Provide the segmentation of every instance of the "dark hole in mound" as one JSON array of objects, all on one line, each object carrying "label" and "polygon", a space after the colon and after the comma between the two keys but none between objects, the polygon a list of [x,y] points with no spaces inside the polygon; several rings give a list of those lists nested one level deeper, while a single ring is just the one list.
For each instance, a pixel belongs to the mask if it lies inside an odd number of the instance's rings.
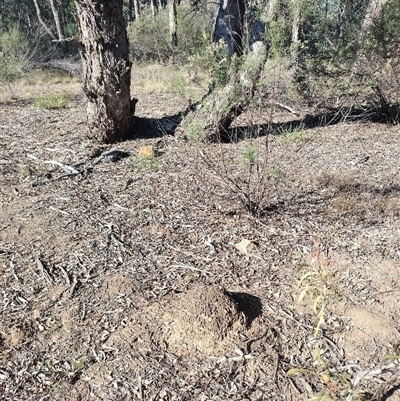
[{"label": "dark hole in mound", "polygon": [[262,315],[262,306],[261,299],[258,297],[247,293],[239,292],[227,292],[228,295],[236,302],[238,311],[243,313],[245,315],[247,327],[250,327],[253,321],[258,317]]}]

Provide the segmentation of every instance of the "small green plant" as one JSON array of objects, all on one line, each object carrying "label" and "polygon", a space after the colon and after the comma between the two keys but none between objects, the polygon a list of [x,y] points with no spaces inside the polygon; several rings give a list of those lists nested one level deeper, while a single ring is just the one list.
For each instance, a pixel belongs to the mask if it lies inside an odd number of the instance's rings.
[{"label": "small green plant", "polygon": [[316,248],[316,254],[314,263],[301,265],[299,269],[306,269],[306,272],[300,277],[296,291],[297,293],[297,303],[301,305],[306,299],[316,317],[315,318],[313,329],[313,335],[317,336],[323,323],[329,296],[333,293],[332,288],[332,274],[328,269],[330,263],[329,259],[322,261],[321,256],[320,239],[315,242]]},{"label": "small green plant", "polygon": [[76,359],[72,361],[71,365],[72,365],[73,370],[78,371],[82,369],[83,369],[87,360],[87,357],[83,355]]},{"label": "small green plant", "polygon": [[157,156],[149,157],[131,156],[132,164],[135,168],[147,170],[155,170],[159,166],[160,160]]},{"label": "small green plant", "polygon": [[46,326],[49,331],[54,331],[58,329],[61,325],[61,321],[55,318],[49,318],[46,322]]},{"label": "small green plant", "polygon": [[40,97],[35,99],[34,102],[35,107],[39,109],[55,109],[66,108],[68,104],[67,96],[63,95],[55,95],[57,96],[44,97]]},{"label": "small green plant", "polygon": [[256,161],[257,151],[257,149],[252,146],[248,145],[246,145],[246,146],[242,153],[242,158],[244,166],[248,169],[251,169]]},{"label": "small green plant", "polygon": [[52,373],[54,369],[53,362],[50,360],[45,360],[41,366],[40,367],[39,372],[43,374],[50,374]]},{"label": "small green plant", "polygon": [[19,165],[18,170],[19,175],[20,175],[24,178],[29,177],[35,175],[39,172],[39,169],[37,167],[29,165]]},{"label": "small green plant", "polygon": [[276,185],[284,180],[283,175],[282,169],[278,166],[277,167],[276,165],[272,167],[272,176],[275,183]]},{"label": "small green plant", "polygon": [[329,365],[323,356],[323,353],[318,345],[316,345],[313,351],[313,362],[306,368],[292,368],[286,373],[290,376],[300,374],[304,374],[314,381],[316,380],[319,385],[323,384],[323,389],[322,389],[316,393],[311,388],[310,384],[306,383],[306,389],[309,396],[308,401],[334,401],[342,399],[352,401],[361,401],[357,389],[353,388],[352,380],[346,371],[342,371]]},{"label": "small green plant", "polygon": [[198,275],[194,274],[190,274],[186,276],[185,275],[184,280],[188,283],[193,283],[197,281],[198,281],[199,277]]},{"label": "small green plant", "polygon": [[186,138],[191,142],[200,142],[203,136],[203,129],[201,125],[198,121],[194,120],[187,124],[183,124],[183,128],[185,133]]},{"label": "small green plant", "polygon": [[318,344],[310,350],[312,358],[307,363],[306,367],[294,368],[288,369],[287,376],[304,375],[307,379],[305,386],[307,392],[309,396],[308,401],[337,401],[341,400],[350,401],[382,401],[392,388],[396,387],[396,379],[390,383],[377,381],[373,388],[370,384],[371,378],[375,376],[379,377],[384,372],[392,369],[396,371],[396,365],[391,361],[399,361],[400,355],[390,355],[383,360],[379,368],[376,367],[369,371],[362,371],[355,374],[352,370],[348,371],[346,366],[333,366],[324,355],[324,352]]},{"label": "small green plant", "polygon": [[293,127],[290,125],[286,127],[282,127],[279,131],[279,135],[283,141],[287,143],[291,143],[300,144],[304,142],[305,138],[304,124],[303,126],[302,124],[296,127]]}]

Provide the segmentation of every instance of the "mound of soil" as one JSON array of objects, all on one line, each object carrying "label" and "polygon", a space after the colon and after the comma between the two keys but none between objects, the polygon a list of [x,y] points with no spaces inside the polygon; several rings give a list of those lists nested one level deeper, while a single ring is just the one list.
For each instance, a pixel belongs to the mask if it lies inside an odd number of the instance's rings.
[{"label": "mound of soil", "polygon": [[178,355],[192,354],[196,351],[206,355],[210,355],[222,352],[231,346],[238,332],[247,331],[247,318],[243,310],[229,292],[217,285],[212,285],[206,287],[196,288],[173,297],[164,306],[164,312],[161,319],[166,323],[167,329],[164,333],[164,340],[168,349]]}]

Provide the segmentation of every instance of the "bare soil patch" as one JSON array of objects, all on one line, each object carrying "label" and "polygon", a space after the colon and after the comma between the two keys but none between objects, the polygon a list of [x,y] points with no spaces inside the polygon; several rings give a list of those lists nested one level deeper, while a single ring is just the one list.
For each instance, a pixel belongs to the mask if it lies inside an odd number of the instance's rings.
[{"label": "bare soil patch", "polygon": [[[228,189],[217,170],[206,166],[201,154],[207,155],[213,166],[220,167],[222,153],[233,178],[240,173],[237,160],[246,142],[205,145],[200,152],[197,144],[181,141],[166,133],[153,121],[154,132],[118,145],[132,155],[114,163],[94,162],[104,149],[86,139],[84,105],[78,97],[64,110],[36,110],[28,100],[0,104],[0,400],[223,400],[308,400],[308,389],[342,400],[374,398],[380,388],[386,400],[399,400],[400,288],[400,138],[398,126],[363,123],[346,123],[304,130],[301,142],[284,140],[280,135],[270,135],[269,160],[277,173],[269,192],[269,206],[259,219],[248,214]],[[315,239],[320,238],[324,262],[327,258],[327,302],[321,331],[313,337],[315,315],[309,303],[297,305],[296,290],[301,276],[315,267]],[[175,115],[186,107],[183,101],[170,95],[142,95],[136,111],[141,118],[161,118]],[[138,157],[140,147],[152,145],[159,155],[149,162]],[[78,169],[80,174],[69,176],[52,160]],[[247,253],[235,246],[244,239],[252,242]],[[346,372],[355,388],[337,379]],[[305,369],[302,373],[288,375],[289,369]]]}]

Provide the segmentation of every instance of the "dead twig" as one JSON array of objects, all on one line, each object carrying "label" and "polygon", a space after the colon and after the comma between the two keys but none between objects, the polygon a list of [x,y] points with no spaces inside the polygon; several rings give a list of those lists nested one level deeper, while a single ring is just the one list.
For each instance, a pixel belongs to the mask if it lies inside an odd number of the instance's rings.
[{"label": "dead twig", "polygon": [[39,255],[35,257],[36,263],[43,276],[47,282],[52,283],[53,281],[50,275],[44,266],[40,258],[41,258],[41,255]]}]

